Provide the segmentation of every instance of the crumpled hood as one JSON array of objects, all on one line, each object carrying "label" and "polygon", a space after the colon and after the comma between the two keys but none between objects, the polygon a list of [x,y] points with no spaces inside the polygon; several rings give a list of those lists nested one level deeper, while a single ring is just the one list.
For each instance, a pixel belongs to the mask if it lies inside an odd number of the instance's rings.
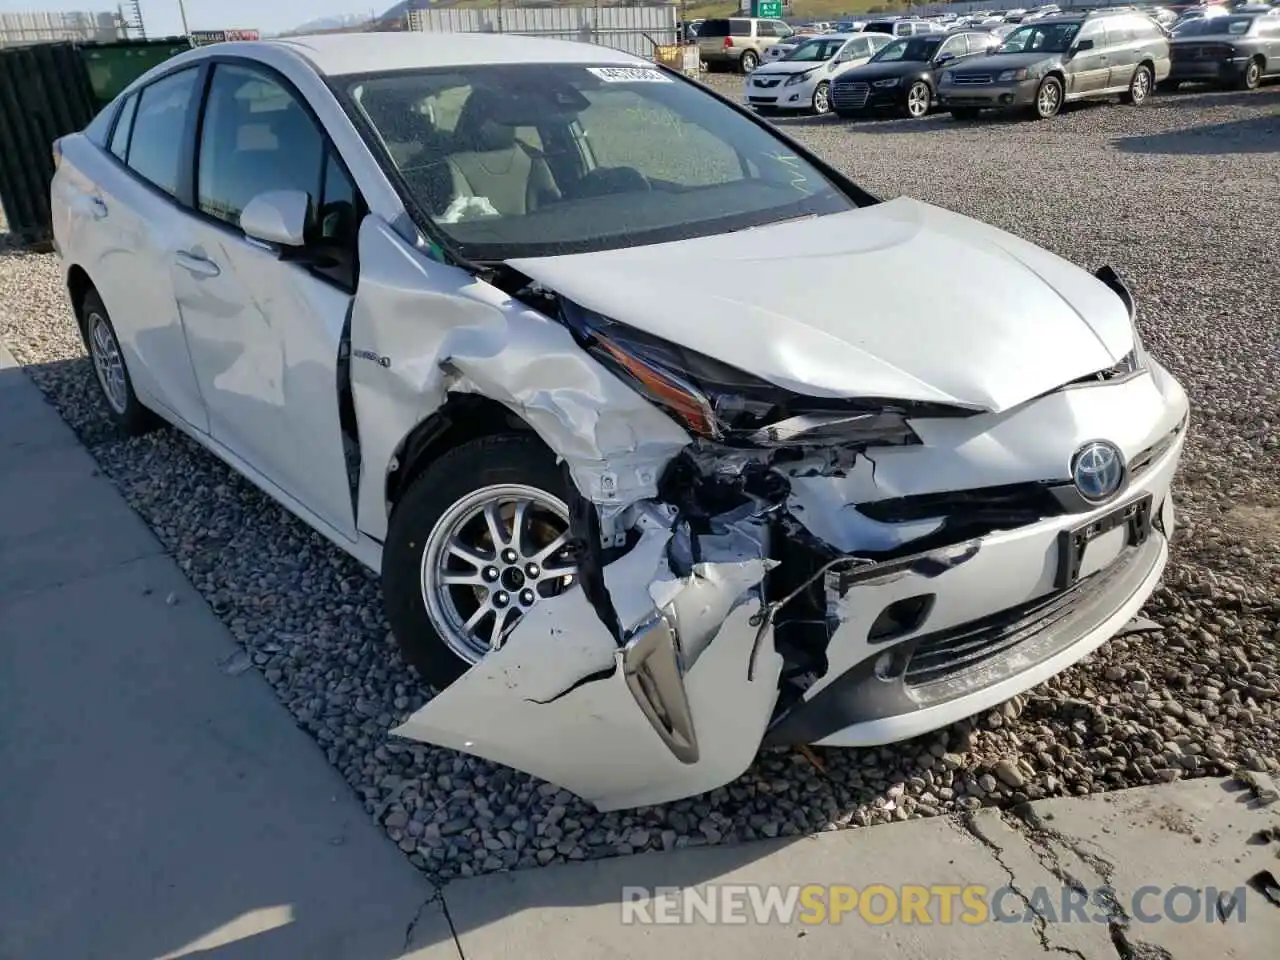
[{"label": "crumpled hood", "polygon": [[1095,277],[1053,254],[988,225],[917,201],[902,198],[857,210],[696,239],[585,254],[511,260],[512,267],[583,306],[615,320],[705,354],[788,389],[811,396],[838,397],[869,396],[966,405],[1001,411],[1118,362],[1133,346],[1132,327],[1121,298]]}]

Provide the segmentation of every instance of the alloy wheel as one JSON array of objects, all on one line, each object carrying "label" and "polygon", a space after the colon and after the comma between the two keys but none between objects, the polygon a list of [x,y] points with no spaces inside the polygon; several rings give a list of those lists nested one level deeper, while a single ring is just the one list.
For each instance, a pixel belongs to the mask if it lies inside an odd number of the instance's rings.
[{"label": "alloy wheel", "polygon": [[1046,118],[1054,116],[1059,110],[1061,102],[1061,89],[1058,83],[1051,79],[1043,82],[1037,94],[1037,111],[1041,117]]},{"label": "alloy wheel", "polygon": [[557,595],[574,584],[577,572],[576,557],[570,544],[568,508],[561,500],[542,490],[519,483],[486,486],[457,501],[442,515],[426,539],[422,555],[420,578],[424,606],[434,628],[455,654],[472,665],[501,646],[507,632],[528,611],[544,599]]},{"label": "alloy wheel", "polygon": [[931,94],[928,85],[922,81],[918,81],[909,89],[907,99],[907,112],[913,118],[920,118],[926,115],[929,109],[931,101]]},{"label": "alloy wheel", "polygon": [[1140,104],[1145,101],[1150,92],[1151,84],[1151,76],[1147,69],[1143,68],[1139,68],[1133,79],[1131,87],[1131,100],[1135,105]]},{"label": "alloy wheel", "polygon": [[820,83],[815,91],[813,98],[813,110],[815,114],[822,115],[827,114],[830,110],[829,88],[826,83]]},{"label": "alloy wheel", "polygon": [[124,363],[118,343],[110,326],[104,317],[95,312],[88,316],[86,323],[89,334],[88,339],[90,354],[98,380],[108,404],[117,415],[125,416],[128,406],[128,389]]}]

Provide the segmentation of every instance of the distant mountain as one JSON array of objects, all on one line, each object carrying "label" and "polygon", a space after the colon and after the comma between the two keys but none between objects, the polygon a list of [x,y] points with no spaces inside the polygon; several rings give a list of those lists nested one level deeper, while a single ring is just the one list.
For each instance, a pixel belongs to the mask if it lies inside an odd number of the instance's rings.
[{"label": "distant mountain", "polygon": [[369,19],[368,14],[362,15],[351,14],[326,17],[307,22],[288,32],[295,35],[341,30],[359,26],[365,24]]}]

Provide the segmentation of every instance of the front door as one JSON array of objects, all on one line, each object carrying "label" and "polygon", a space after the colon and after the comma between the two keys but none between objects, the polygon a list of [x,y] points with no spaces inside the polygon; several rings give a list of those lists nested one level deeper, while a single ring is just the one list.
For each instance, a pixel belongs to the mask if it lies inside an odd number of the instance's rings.
[{"label": "front door", "polygon": [[[1068,74],[1068,94],[1081,94],[1105,89],[1109,82],[1110,59],[1105,28],[1101,22],[1095,21],[1084,26],[1076,40],[1077,50],[1066,65]],[[1090,49],[1078,49],[1078,44],[1087,41],[1093,43]]]},{"label": "front door", "polygon": [[[270,74],[240,64],[220,63],[213,68],[197,151],[196,210],[186,217],[186,237],[175,253],[170,273],[214,439],[273,485],[295,509],[299,506],[350,540],[355,538],[354,510],[340,414],[337,365],[354,286],[354,251],[358,202],[352,182],[323,133],[291,90]],[[249,201],[265,191],[302,190],[312,199],[307,249],[280,251],[244,236],[238,217]]]}]

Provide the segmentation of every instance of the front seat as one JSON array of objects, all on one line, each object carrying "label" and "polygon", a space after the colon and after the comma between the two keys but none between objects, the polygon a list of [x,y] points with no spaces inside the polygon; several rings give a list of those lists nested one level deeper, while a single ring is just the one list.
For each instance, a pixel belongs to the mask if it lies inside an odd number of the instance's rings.
[{"label": "front seat", "polygon": [[457,149],[448,159],[453,175],[455,192],[460,196],[484,198],[503,216],[523,215],[559,198],[560,194],[548,165],[540,153],[518,141],[514,126],[501,122],[500,100],[497,94],[484,88],[476,88],[464,104],[454,131],[454,139]]}]

